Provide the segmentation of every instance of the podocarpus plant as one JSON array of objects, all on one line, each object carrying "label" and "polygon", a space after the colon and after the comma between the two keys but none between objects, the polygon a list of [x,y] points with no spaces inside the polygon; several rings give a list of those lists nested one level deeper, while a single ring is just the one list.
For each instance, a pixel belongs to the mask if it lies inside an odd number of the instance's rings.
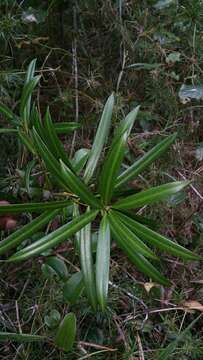
[{"label": "podocarpus plant", "polygon": [[[0,206],[0,214],[27,212],[42,213],[29,223],[11,234],[0,243],[0,254],[8,253],[10,249],[16,248],[33,234],[44,226],[64,209],[68,207],[72,209],[72,214],[67,223],[39,239],[22,248],[9,257],[7,261],[12,262],[22,261],[45,253],[45,251],[54,248],[63,242],[74,239],[80,259],[81,272],[73,275],[64,286],[74,285],[74,292],[73,297],[77,299],[84,285],[88,300],[94,310],[105,308],[108,291],[111,242],[113,239],[140,271],[156,282],[166,286],[170,283],[149,260],[155,263],[159,260],[153,250],[153,247],[186,260],[195,260],[201,258],[171,240],[153,230],[150,219],[137,215],[134,210],[149,204],[153,204],[166,199],[188,186],[188,181],[180,181],[168,183],[139,192],[132,192],[129,196],[127,184],[134,179],[154,161],[166,151],[176,138],[175,134],[168,136],[125,170],[121,170],[129,135],[138,114],[139,106],[132,110],[120,123],[114,132],[112,141],[105,155],[104,160],[100,161],[101,156],[109,134],[114,103],[114,94],[110,96],[106,102],[91,150],[80,149],[72,159],[68,157],[58,137],[56,124],[52,121],[49,108],[42,120],[36,107],[31,106],[31,93],[40,78],[34,76],[35,61],[29,66],[20,106],[20,117],[1,104],[0,111],[16,126],[16,130],[23,143],[31,152],[34,159],[38,160],[41,167],[50,183],[57,184],[57,189],[64,197],[63,201],[53,201],[36,203],[16,204],[5,206]],[[91,230],[93,221],[99,227],[96,252],[96,258],[92,252],[92,234]]]}]

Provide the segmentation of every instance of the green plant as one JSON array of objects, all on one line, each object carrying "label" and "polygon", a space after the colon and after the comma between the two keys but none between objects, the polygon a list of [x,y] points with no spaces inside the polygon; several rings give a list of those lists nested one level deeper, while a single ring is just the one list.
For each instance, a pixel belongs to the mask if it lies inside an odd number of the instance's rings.
[{"label": "green plant", "polygon": [[[16,128],[19,138],[39,163],[43,170],[48,183],[59,190],[63,189],[64,201],[54,201],[37,203],[17,204],[5,206],[0,206],[0,214],[27,212],[38,212],[42,214],[0,242],[0,255],[18,246],[35,232],[40,229],[64,209],[68,207],[71,211],[70,220],[59,228],[15,252],[7,261],[14,262],[25,260],[44,253],[70,238],[75,237],[75,245],[80,257],[81,269],[81,276],[75,280],[73,288],[80,296],[81,282],[85,287],[85,292],[92,307],[95,311],[98,305],[104,311],[107,297],[109,278],[110,246],[112,238],[141,272],[160,284],[169,285],[169,281],[147,260],[158,261],[158,258],[152,250],[151,246],[186,260],[202,259],[183,247],[152,230],[150,226],[150,220],[144,217],[136,215],[132,210],[164,200],[188,186],[188,181],[179,181],[162,185],[128,195],[128,182],[133,179],[145,169],[165,151],[176,138],[175,134],[167,137],[124,171],[120,172],[125,153],[128,137],[136,119],[139,107],[132,110],[118,125],[103,163],[99,161],[110,130],[111,121],[114,104],[114,94],[110,96],[105,105],[101,119],[92,148],[89,152],[84,149],[80,151],[80,155],[69,159],[57,134],[57,126],[52,121],[49,109],[47,109],[43,122],[36,107],[31,106],[31,94],[39,80],[39,76],[34,77],[35,61],[31,62],[27,74],[20,105],[20,116],[14,115],[12,111],[1,104],[0,110]],[[95,263],[92,251],[92,237],[91,233],[92,223],[99,227]]]}]

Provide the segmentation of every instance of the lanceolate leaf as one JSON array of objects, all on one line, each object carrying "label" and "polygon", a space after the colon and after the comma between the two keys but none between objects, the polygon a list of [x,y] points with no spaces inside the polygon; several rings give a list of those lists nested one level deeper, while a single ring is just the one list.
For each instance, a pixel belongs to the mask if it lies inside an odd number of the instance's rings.
[{"label": "lanceolate leaf", "polygon": [[139,207],[161,201],[176,193],[180,191],[187,186],[191,182],[187,181],[176,181],[178,182],[174,182],[151,188],[148,190],[142,191],[133,195],[127,197],[117,202],[113,205],[114,208],[122,210],[126,210]]},{"label": "lanceolate leaf", "polygon": [[48,258],[46,262],[46,266],[47,265],[52,268],[59,277],[64,281],[66,281],[68,277],[68,270],[66,265],[64,261],[58,257],[56,256],[52,256],[48,257]]},{"label": "lanceolate leaf", "polygon": [[90,191],[85,183],[81,180],[79,176],[75,175],[70,168],[69,168],[64,164],[62,160],[61,161],[60,159],[63,178],[65,180],[68,187],[74,194],[78,195],[83,202],[93,207],[94,208],[100,208],[101,206],[98,200]]},{"label": "lanceolate leaf", "polygon": [[13,214],[27,212],[35,212],[39,213],[44,211],[47,210],[61,209],[70,205],[71,204],[70,200],[65,200],[63,201],[56,201],[44,202],[30,203],[14,204],[4,205],[0,205],[0,215],[3,214]]},{"label": "lanceolate leaf", "polygon": [[109,274],[110,258],[110,229],[109,225],[106,214],[102,220],[100,225],[99,232],[97,247],[96,258],[96,284],[97,296],[98,302],[102,310],[104,310],[108,293]]},{"label": "lanceolate leaf", "polygon": [[9,258],[9,261],[19,261],[24,260],[33,256],[41,254],[41,253],[58,245],[62,242],[69,239],[73,235],[83,227],[93,220],[97,216],[97,211],[89,211],[68,223],[62,226],[61,227],[32,244],[21,250]]},{"label": "lanceolate leaf", "polygon": [[36,218],[32,221],[13,233],[5,239],[0,242],[0,254],[2,254],[6,252],[12,248],[15,247],[24,241],[24,240],[29,239],[30,236],[34,234],[45,225],[58,214],[60,210],[59,209],[57,210],[47,211]]},{"label": "lanceolate leaf", "polygon": [[134,232],[142,239],[152,245],[156,247],[173,255],[177,256],[186,260],[193,260],[202,259],[201,257],[194,254],[190,251],[170,240],[164,236],[159,234],[156,232],[148,228],[142,224],[132,219],[131,219],[127,216],[118,212],[117,214],[123,222],[125,222],[128,227],[129,228]]},{"label": "lanceolate leaf", "polygon": [[32,142],[30,137],[25,133],[21,130],[18,130],[18,136],[21,141],[26,148],[33,154],[34,154],[35,156],[36,152],[35,148]]},{"label": "lanceolate leaf", "polygon": [[131,261],[135,264],[138,269],[139,270],[151,278],[155,281],[161,284],[168,286],[170,283],[150,262],[142,255],[136,252],[134,247],[133,247],[125,241],[123,239],[120,235],[115,228],[114,223],[112,220],[111,212],[108,216],[112,233],[119,247],[124,251]]},{"label": "lanceolate leaf", "polygon": [[1,113],[5,116],[8,121],[9,119],[9,123],[10,121],[12,125],[16,125],[19,124],[14,113],[5,105],[1,103],[0,104],[0,113]]},{"label": "lanceolate leaf", "polygon": [[56,335],[55,342],[56,345],[63,350],[67,352],[71,350],[73,346],[75,340],[76,332],[76,318],[74,314],[75,313],[70,313],[66,315],[60,325]]},{"label": "lanceolate leaf", "polygon": [[80,260],[83,277],[84,281],[86,294],[88,298],[89,302],[92,307],[93,310],[96,310],[97,302],[96,296],[95,275],[92,256],[91,237],[91,225],[89,222],[89,224],[82,228],[80,232],[81,237],[80,240]]},{"label": "lanceolate leaf", "polygon": [[65,134],[78,129],[81,128],[81,124],[80,124],[76,122],[61,122],[59,123],[54,123],[55,131],[56,129],[57,134]]},{"label": "lanceolate leaf", "polygon": [[72,165],[76,173],[80,173],[80,172],[83,168],[86,163],[89,156],[90,149],[82,148],[77,151],[76,152],[74,158],[72,159],[71,160]]},{"label": "lanceolate leaf", "polygon": [[37,148],[39,154],[42,158],[43,159],[45,164],[50,171],[55,177],[57,181],[62,187],[68,191],[69,191],[69,189],[64,181],[61,170],[59,161],[57,160],[56,159],[52,153],[50,152],[48,148],[45,144],[42,139],[38,134],[34,128],[33,130],[33,137],[35,142],[36,150]]},{"label": "lanceolate leaf", "polygon": [[52,122],[49,110],[48,108],[45,117],[45,121],[44,121],[46,136],[46,140],[49,145],[50,149],[51,149],[53,154],[58,160],[61,159],[62,159],[64,163],[72,169],[72,166],[69,160],[68,159],[62,144],[59,139],[56,132],[55,128]]},{"label": "lanceolate leaf", "polygon": [[81,271],[79,271],[71,276],[65,283],[63,289],[63,296],[66,301],[72,304],[74,304],[78,299],[84,289],[84,283],[83,276]]},{"label": "lanceolate leaf", "polygon": [[124,154],[126,144],[129,133],[133,125],[137,115],[138,110],[137,108],[132,111],[127,116],[121,123],[117,130],[111,146],[108,154],[103,166],[101,174],[100,185],[100,191],[103,203],[107,205],[110,201],[113,193],[116,180],[121,164]]},{"label": "lanceolate leaf", "polygon": [[85,183],[88,183],[91,178],[93,175],[97,165],[103,147],[107,140],[110,127],[114,103],[114,95],[112,94],[108,99],[105,105],[100,122],[94,141],[88,161],[85,171],[84,176]]},{"label": "lanceolate leaf", "polygon": [[111,211],[111,223],[114,227],[115,230],[126,244],[127,245],[133,249],[134,249],[134,251],[139,253],[149,258],[158,260],[158,259],[155,255],[136,234],[133,233],[131,229],[129,229],[127,222],[121,221],[121,217],[118,216],[116,212]]},{"label": "lanceolate leaf", "polygon": [[154,147],[132,165],[120,175],[117,178],[115,187],[116,189],[123,185],[134,178],[138,175],[147,167],[154,161],[162,155],[174,141],[176,137],[176,134],[172,134],[174,135],[169,136],[161,142]]},{"label": "lanceolate leaf", "polygon": [[31,80],[33,79],[35,70],[36,63],[37,59],[35,59],[37,58],[33,59],[30,63],[28,67],[27,74],[26,72],[25,84],[26,84]]},{"label": "lanceolate leaf", "polygon": [[29,122],[30,118],[30,98],[33,91],[39,81],[41,77],[40,75],[38,76],[36,76],[26,84],[25,84],[21,98],[20,107],[20,115],[24,122],[26,129],[28,129]]},{"label": "lanceolate leaf", "polygon": [[5,342],[12,341],[20,343],[31,342],[47,341],[46,337],[37,335],[33,335],[29,334],[19,333],[0,332],[0,342]]}]

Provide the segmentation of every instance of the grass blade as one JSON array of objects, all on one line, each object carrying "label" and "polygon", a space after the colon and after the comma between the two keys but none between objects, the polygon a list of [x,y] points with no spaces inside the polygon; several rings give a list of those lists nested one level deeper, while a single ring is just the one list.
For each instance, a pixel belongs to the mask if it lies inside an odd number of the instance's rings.
[{"label": "grass blade", "polygon": [[24,86],[21,98],[20,107],[20,115],[24,122],[25,128],[26,129],[28,129],[29,122],[30,116],[30,103],[31,95],[34,89],[38,83],[41,77],[41,75],[35,77],[27,83]]},{"label": "grass blade", "polygon": [[89,205],[93,207],[94,208],[101,208],[100,202],[98,200],[90,191],[85,183],[81,180],[79,176],[75,175],[70,168],[69,168],[64,164],[62,160],[60,160],[63,178],[66,182],[67,185],[69,189],[81,199],[84,203]]},{"label": "grass blade", "polygon": [[16,119],[16,117],[14,113],[5,105],[1,103],[0,104],[0,114],[1,112],[12,125],[16,125],[18,124],[19,126],[19,122]]},{"label": "grass blade", "polygon": [[0,254],[2,254],[15,247],[27,239],[36,232],[40,229],[56,216],[59,212],[61,210],[57,209],[58,210],[48,211],[42,214],[38,217],[16,231],[0,242]]},{"label": "grass blade", "polygon": [[56,246],[73,235],[83,227],[93,220],[97,216],[97,211],[89,211],[68,223],[62,226],[56,230],[30,245],[21,250],[9,258],[9,261],[21,261],[40,254],[46,250],[50,249]]},{"label": "grass blade", "polygon": [[91,225],[90,223],[81,229],[80,234],[81,235],[80,240],[80,258],[81,268],[83,276],[85,287],[85,291],[88,298],[90,304],[93,310],[96,311],[97,303],[96,295],[95,274],[93,263],[91,241]]},{"label": "grass blade", "polygon": [[110,259],[110,229],[108,221],[106,216],[104,216],[102,220],[100,225],[99,232],[97,247],[96,258],[96,286],[97,296],[98,302],[102,310],[103,311],[104,311],[106,303],[106,301],[108,293],[109,273]]},{"label": "grass blade", "polygon": [[99,158],[102,151],[103,147],[107,140],[111,123],[112,114],[113,110],[114,102],[114,95],[112,94],[107,100],[106,104],[105,104],[101,119],[98,128],[90,154],[87,165],[85,170],[84,177],[85,183],[88,183],[91,178],[93,175],[95,170],[98,163]]},{"label": "grass blade", "polygon": [[193,254],[190,250],[186,249],[180,245],[170,240],[164,236],[150,229],[144,225],[134,220],[123,214],[119,213],[117,213],[117,217],[118,215],[122,221],[126,223],[126,225],[142,239],[152,245],[160,249],[178,257],[182,258],[186,260],[195,260],[202,259],[200,256]]},{"label": "grass blade", "polygon": [[116,185],[115,187],[116,189],[123,185],[134,178],[138,175],[154,161],[162,155],[175,140],[177,134],[172,134],[174,135],[169,136],[154,147],[143,156],[139,159],[125,171],[120,175],[118,177],[116,181]]},{"label": "grass blade", "polygon": [[178,181],[176,182],[168,183],[160,186],[154,187],[127,197],[115,203],[113,206],[116,209],[125,210],[142,207],[142,206],[155,203],[165,199],[174,194],[180,191],[186,187],[191,182],[187,181]]}]

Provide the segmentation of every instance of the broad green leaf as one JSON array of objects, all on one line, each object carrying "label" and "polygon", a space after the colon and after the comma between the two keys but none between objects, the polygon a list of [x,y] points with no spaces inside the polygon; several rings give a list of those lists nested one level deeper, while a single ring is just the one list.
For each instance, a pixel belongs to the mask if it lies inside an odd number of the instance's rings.
[{"label": "broad green leaf", "polygon": [[108,215],[109,223],[110,221],[110,226],[112,233],[115,238],[116,242],[117,242],[119,247],[123,250],[132,262],[134,264],[135,264],[138,269],[139,270],[145,274],[158,283],[168,286],[170,283],[151,263],[147,260],[146,260],[144,256],[136,252],[134,248],[124,240],[123,239],[120,235],[115,228],[113,223],[112,220],[111,211]]},{"label": "broad green leaf", "polygon": [[126,242],[126,245],[132,248],[132,251],[134,248],[134,251],[139,253],[146,257],[153,259],[158,260],[158,259],[155,255],[141,239],[130,229],[129,228],[127,224],[127,222],[121,221],[121,217],[119,217],[115,211],[113,213],[111,210],[111,222],[119,236],[123,238],[123,242]]},{"label": "broad green leaf", "polygon": [[29,223],[19,229],[0,242],[0,254],[2,254],[15,247],[34,234],[51,220],[59,213],[59,210],[52,210],[51,212],[47,211],[36,218]]},{"label": "broad green leaf", "polygon": [[180,191],[186,187],[191,182],[187,181],[179,181],[175,182],[169,183],[159,186],[150,188],[150,189],[143,191],[127,197],[115,203],[113,206],[116,209],[125,210],[142,207],[142,206],[155,203],[166,199],[170,196]]},{"label": "broad green leaf", "polygon": [[114,189],[116,180],[124,155],[125,148],[130,131],[131,130],[135,120],[138,112],[138,107],[128,114],[124,120],[121,123],[117,130],[111,146],[106,158],[101,172],[100,185],[100,193],[104,204],[108,204],[110,202]]},{"label": "broad green leaf", "polygon": [[26,334],[20,333],[21,334],[16,333],[2,332],[0,332],[0,342],[5,342],[12,341],[22,343],[28,342],[32,342],[47,341],[46,337],[37,335]]},{"label": "broad green leaf", "polygon": [[138,175],[154,161],[162,155],[175,140],[176,136],[176,134],[172,134],[174,135],[169,136],[154,147],[132,165],[120,175],[117,178],[115,187],[116,189],[134,178]]},{"label": "broad green leaf", "polygon": [[70,200],[66,200],[62,201],[56,201],[44,202],[28,203],[14,204],[4,205],[0,205],[0,215],[3,214],[13,214],[27,212],[35,212],[39,213],[45,211],[43,210],[48,210],[61,209],[71,205],[69,204],[71,204]]},{"label": "broad green leaf", "polygon": [[54,123],[55,131],[56,129],[57,134],[65,134],[76,130],[80,128],[81,128],[81,124],[80,124],[76,122],[62,122],[58,123]]},{"label": "broad green leaf", "polygon": [[47,258],[46,264],[52,268],[63,281],[67,280],[68,274],[67,266],[65,265],[64,261],[56,256],[52,256]]},{"label": "broad green leaf", "polygon": [[93,263],[92,253],[91,234],[91,225],[90,223],[81,229],[80,234],[81,235],[80,242],[80,260],[82,273],[85,286],[85,291],[88,298],[89,302],[92,307],[93,310],[96,311],[97,303],[96,295],[95,274]]},{"label": "broad green leaf", "polygon": [[202,316],[203,314],[201,314],[195,319],[180,333],[178,335],[175,339],[176,340],[172,340],[170,344],[165,348],[164,349],[160,349],[158,354],[157,355],[156,359],[159,360],[167,360],[171,359],[172,360],[172,357],[171,357],[176,349],[179,343],[180,342],[184,341],[184,338],[186,338],[188,334],[188,333],[196,323]]},{"label": "broad green leaf", "polygon": [[78,299],[80,296],[84,289],[84,285],[83,276],[81,271],[79,271],[71,276],[65,283],[63,289],[63,296],[65,300],[71,304],[75,304]]},{"label": "broad green leaf", "polygon": [[55,344],[64,351],[67,352],[71,350],[73,346],[75,340],[76,332],[76,318],[74,314],[75,313],[70,313],[66,315],[61,323],[57,332],[55,340]]},{"label": "broad green leaf", "polygon": [[126,225],[129,228],[134,232],[142,239],[152,245],[170,254],[177,256],[186,260],[192,260],[203,259],[199,256],[194,254],[190,251],[170,240],[164,236],[159,234],[140,223],[119,212],[117,212],[117,216],[121,217],[120,218]]},{"label": "broad green leaf", "polygon": [[31,153],[35,155],[36,153],[36,152],[35,148],[31,139],[26,133],[21,130],[18,130],[18,136],[22,143]]},{"label": "broad green leaf", "polygon": [[85,148],[82,148],[77,151],[76,152],[74,156],[71,160],[72,165],[76,173],[80,173],[81,169],[82,170],[86,163],[90,152],[90,150]]},{"label": "broad green leaf", "polygon": [[47,315],[44,317],[44,321],[47,326],[51,329],[56,329],[56,326],[57,328],[60,322],[61,318],[61,315],[60,314],[56,309],[52,309],[49,315]]},{"label": "broad green leaf", "polygon": [[46,142],[49,146],[49,148],[52,152],[54,156],[57,160],[62,159],[65,164],[72,169],[72,166],[69,160],[68,159],[67,154],[66,154],[62,144],[59,139],[56,132],[55,128],[51,119],[50,113],[48,108],[46,112],[45,118],[44,121],[44,130],[46,134]]},{"label": "broad green leaf", "polygon": [[98,302],[102,310],[103,311],[104,311],[106,303],[106,301],[108,293],[109,273],[110,261],[110,229],[109,225],[106,214],[102,220],[100,224],[98,239],[97,245],[96,260],[96,286],[97,296]]},{"label": "broad green leaf", "polygon": [[60,160],[63,178],[66,182],[67,185],[69,189],[81,199],[84,203],[89,205],[93,207],[94,208],[101,208],[100,202],[99,201],[90,191],[86,184],[81,180],[79,176],[75,175],[70,168],[69,168],[64,164],[62,160]]},{"label": "broad green leaf", "polygon": [[69,192],[69,189],[66,184],[66,180],[64,183],[64,178],[63,178],[59,161],[58,162],[52,153],[45,144],[42,139],[39,135],[35,129],[33,129],[33,136],[35,144],[35,146],[40,156],[43,160],[45,164],[49,171],[53,174],[60,186],[62,186],[65,190]]},{"label": "broad green leaf", "polygon": [[90,211],[85,213],[77,218],[66,224],[49,234],[38,240],[34,243],[17,252],[17,253],[10,257],[8,261],[20,261],[25,260],[33,256],[41,254],[45,251],[54,247],[58,245],[62,242],[69,239],[73,235],[90,222],[96,217],[98,211]]},{"label": "broad green leaf", "polygon": [[84,177],[85,183],[88,183],[90,179],[91,179],[93,175],[99,160],[100,155],[102,151],[103,147],[107,140],[111,123],[112,114],[114,105],[114,95],[112,94],[107,100],[106,104],[105,104],[101,119],[98,128],[90,154],[87,165],[85,170]]}]

